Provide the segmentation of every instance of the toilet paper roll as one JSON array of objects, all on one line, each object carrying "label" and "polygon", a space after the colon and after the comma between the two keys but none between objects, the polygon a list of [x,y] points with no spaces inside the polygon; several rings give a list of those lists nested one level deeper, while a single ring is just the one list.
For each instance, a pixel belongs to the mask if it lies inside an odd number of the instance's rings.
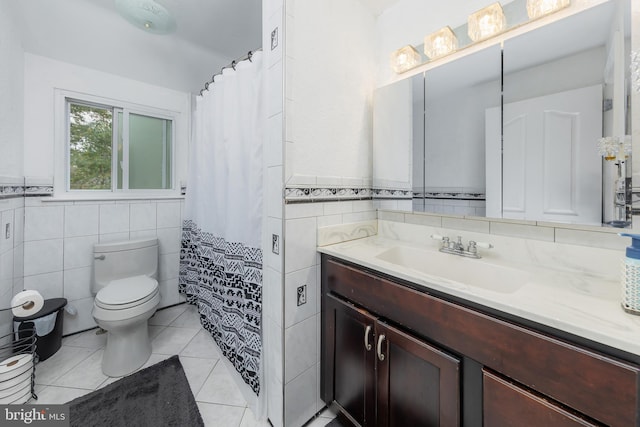
[{"label": "toilet paper roll", "polygon": [[35,290],[25,290],[15,295],[11,301],[12,313],[17,317],[25,317],[30,316],[38,312],[44,306],[44,300],[41,294]]},{"label": "toilet paper roll", "polygon": [[23,366],[30,363],[33,359],[32,354],[21,354],[19,355],[12,356],[0,362],[0,381],[4,381],[11,378],[15,376]]}]

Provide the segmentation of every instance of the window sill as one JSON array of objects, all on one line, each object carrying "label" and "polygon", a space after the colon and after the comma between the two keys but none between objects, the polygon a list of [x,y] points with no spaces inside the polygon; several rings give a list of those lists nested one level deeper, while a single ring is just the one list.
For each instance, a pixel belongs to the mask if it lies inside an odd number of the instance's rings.
[{"label": "window sill", "polygon": [[165,195],[149,194],[123,195],[115,195],[111,194],[107,195],[65,195],[61,196],[42,197],[40,199],[43,203],[52,202],[87,202],[114,201],[119,202],[157,200],[184,200],[186,196],[178,194]]}]

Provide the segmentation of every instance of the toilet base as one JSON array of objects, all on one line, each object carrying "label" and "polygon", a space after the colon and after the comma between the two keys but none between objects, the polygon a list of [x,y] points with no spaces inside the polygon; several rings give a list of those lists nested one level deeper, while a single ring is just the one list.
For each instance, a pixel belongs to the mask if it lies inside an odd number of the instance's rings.
[{"label": "toilet base", "polygon": [[121,377],[132,373],[144,365],[148,360],[151,354],[151,344],[148,331],[148,322],[145,320],[136,325],[132,325],[127,328],[115,329],[108,332],[107,339],[102,362],[102,370],[104,374],[110,377]]}]

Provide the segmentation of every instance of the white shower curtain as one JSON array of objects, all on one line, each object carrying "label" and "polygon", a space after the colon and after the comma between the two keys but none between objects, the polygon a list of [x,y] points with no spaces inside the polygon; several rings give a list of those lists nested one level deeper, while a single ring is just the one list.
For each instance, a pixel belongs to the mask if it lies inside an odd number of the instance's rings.
[{"label": "white shower curtain", "polygon": [[260,395],[261,384],[260,379],[262,344],[261,336],[262,306],[262,195],[263,91],[262,52],[257,52],[248,60],[238,63],[235,70],[227,67],[203,95],[197,98],[194,116],[186,203],[182,234],[182,246],[180,258],[179,291],[185,294],[188,302],[197,305],[203,327],[210,333],[224,354],[254,393]]}]

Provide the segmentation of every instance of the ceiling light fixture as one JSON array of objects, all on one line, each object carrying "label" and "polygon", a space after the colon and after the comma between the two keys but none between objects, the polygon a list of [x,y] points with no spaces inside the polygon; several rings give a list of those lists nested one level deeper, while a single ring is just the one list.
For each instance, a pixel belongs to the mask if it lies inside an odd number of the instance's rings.
[{"label": "ceiling light fixture", "polygon": [[146,32],[157,34],[167,34],[175,31],[176,23],[174,19],[166,8],[153,0],[114,0],[115,7],[119,14],[134,26]]}]

